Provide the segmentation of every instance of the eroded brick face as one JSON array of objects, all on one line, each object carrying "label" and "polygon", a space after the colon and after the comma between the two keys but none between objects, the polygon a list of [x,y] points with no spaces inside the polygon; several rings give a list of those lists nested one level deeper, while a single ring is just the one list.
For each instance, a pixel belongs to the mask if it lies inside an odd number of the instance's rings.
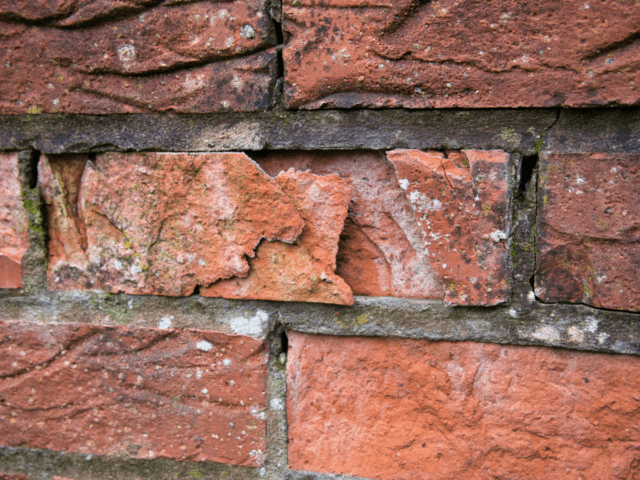
[{"label": "eroded brick face", "polygon": [[24,446],[74,452],[146,458],[168,458],[184,460],[202,460],[258,467],[264,461],[265,433],[266,344],[250,337],[193,330],[165,330],[72,324],[53,325],[0,321],[0,446]]},{"label": "eroded brick face", "polygon": [[510,293],[508,273],[510,264],[506,243],[509,228],[508,189],[509,155],[501,151],[488,151],[466,150],[459,153],[452,153],[446,158],[442,153],[413,150],[396,150],[388,153],[388,157],[394,164],[401,187],[405,190],[421,228],[430,263],[444,285],[445,299],[448,303],[475,305],[489,305],[508,301]]},{"label": "eroded brick face", "polygon": [[299,238],[293,245],[282,242],[264,242],[257,248],[255,258],[251,262],[251,269],[247,277],[220,281],[201,290],[202,295],[236,298],[300,301],[310,301],[324,303],[353,304],[352,291],[342,278],[335,274],[338,244],[351,195],[351,189],[338,175],[322,176],[290,170],[277,175],[276,181],[284,193],[291,199],[305,224]]},{"label": "eroded brick face", "polygon": [[540,188],[538,202],[538,235],[535,286],[536,295],[544,301],[583,303],[603,308],[639,311],[640,304],[640,155],[595,154],[545,154],[540,159]]},{"label": "eroded brick face", "polygon": [[28,230],[28,220],[24,205],[18,167],[18,153],[2,153],[0,157],[0,288],[18,288],[22,286],[22,257],[29,247]]},{"label": "eroded brick face", "polygon": [[541,0],[523,2],[515,0],[464,1],[450,0],[419,2],[408,0],[385,2],[370,0],[284,0],[284,27],[290,38],[284,49],[286,104],[291,107],[407,107],[411,108],[573,106],[616,104],[635,104],[640,98],[636,85],[640,79],[640,46],[634,40],[640,25],[640,4],[621,0],[604,3],[586,3],[582,0],[570,0],[558,3]]},{"label": "eroded brick face", "polygon": [[353,294],[438,299],[458,305],[493,305],[507,301],[511,290],[506,242],[509,230],[508,189],[509,154],[499,151],[465,151],[448,155],[414,150],[397,150],[389,153],[369,152],[275,153],[257,156],[257,163],[243,154],[100,154],[90,163],[85,155],[45,156],[39,167],[40,183],[48,212],[49,246],[48,280],[51,289],[98,289],[136,294],[189,295],[199,286],[201,295],[233,298],[353,304]]},{"label": "eroded brick face", "polygon": [[206,112],[233,110],[253,111],[267,106],[275,72],[275,32],[263,1],[256,0],[216,3],[211,1],[195,2],[143,0],[91,0],[76,2],[22,0],[18,2],[4,2],[0,7],[0,34],[4,41],[0,56],[0,113],[10,114],[66,112],[79,113]]},{"label": "eroded brick face", "polygon": [[[109,154],[99,155],[94,162],[84,161],[80,167],[75,159],[57,158],[41,161],[40,178],[44,198],[49,210],[51,242],[60,246],[51,252],[48,273],[51,288],[100,288],[115,292],[146,294],[190,295],[198,285],[209,285],[219,280],[236,276],[245,277],[249,271],[248,257],[253,257],[255,248],[262,239],[292,242],[298,238],[304,224],[290,198],[283,193],[276,182],[261,171],[257,165],[244,154]],[[80,190],[75,198],[74,189]]]},{"label": "eroded brick face", "polygon": [[411,205],[399,184],[392,164],[388,162],[383,153],[371,152],[287,152],[269,154],[257,159],[260,165],[268,174],[275,176],[292,168],[296,171],[309,171],[317,175],[339,175],[350,187],[352,192],[348,210],[348,218],[339,244],[337,271],[354,290],[357,295],[377,295],[422,298],[441,298],[443,294],[442,286],[428,262],[421,231],[416,222]]},{"label": "eroded brick face", "polygon": [[511,289],[509,281],[510,263],[506,243],[510,226],[508,192],[509,155],[501,151],[466,151],[451,154],[446,159],[442,153],[414,150],[395,150],[383,155],[370,152],[344,153],[273,153],[257,160],[271,176],[289,168],[303,171],[307,169],[319,175],[338,174],[351,185],[353,193],[338,252],[337,273],[344,278],[356,294],[363,295],[426,298],[444,298],[447,303],[466,305],[490,305],[508,301]]},{"label": "eroded brick face", "polygon": [[319,336],[289,332],[287,407],[289,432],[289,462],[292,469],[345,474],[374,479],[424,479],[426,471],[432,479],[471,478],[629,478],[638,473],[637,459],[640,442],[638,424],[640,417],[636,391],[640,388],[640,360],[636,357],[586,353],[535,347],[520,347],[464,342],[457,343],[394,339]]}]

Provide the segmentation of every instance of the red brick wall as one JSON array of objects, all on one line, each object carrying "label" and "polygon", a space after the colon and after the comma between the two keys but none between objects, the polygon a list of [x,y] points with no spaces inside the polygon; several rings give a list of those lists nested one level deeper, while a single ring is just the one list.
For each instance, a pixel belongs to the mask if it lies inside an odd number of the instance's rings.
[{"label": "red brick wall", "polygon": [[0,479],[206,478],[277,479],[369,478],[374,479],[521,478],[630,479],[640,475],[638,356],[640,352],[640,114],[638,107],[640,5],[637,1],[567,2],[274,0],[239,2],[152,0],[48,2],[21,0],[0,5],[0,401]]}]

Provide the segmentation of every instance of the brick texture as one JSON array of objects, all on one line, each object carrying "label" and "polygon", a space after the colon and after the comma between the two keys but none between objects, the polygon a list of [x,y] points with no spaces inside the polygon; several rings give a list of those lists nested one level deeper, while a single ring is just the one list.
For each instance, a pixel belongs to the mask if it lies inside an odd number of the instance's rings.
[{"label": "brick texture", "polygon": [[432,267],[444,285],[445,299],[448,303],[472,305],[490,305],[508,301],[511,290],[508,275],[510,261],[506,244],[509,226],[508,189],[509,155],[501,151],[478,151],[470,150],[450,154],[447,159],[442,153],[411,150],[397,150],[388,153],[388,158],[393,162],[402,188],[406,190],[417,220],[422,228],[424,240]]},{"label": "brick texture", "polygon": [[49,230],[48,284],[51,289],[99,289],[136,294],[189,295],[199,286],[201,295],[231,298],[353,304],[353,294],[444,299],[447,303],[463,305],[492,305],[506,301],[510,294],[508,254],[505,244],[508,234],[508,185],[509,155],[500,151],[466,151],[449,155],[413,150],[397,150],[386,155],[374,152],[280,153],[257,155],[257,163],[240,153],[198,154],[99,154],[93,162],[83,155],[45,156],[40,163],[39,178],[46,206]]},{"label": "brick texture", "polygon": [[535,277],[535,292],[542,300],[550,302],[568,302],[583,303],[604,308],[640,311],[640,206],[640,155],[595,154],[545,154],[540,159],[540,186],[538,202],[538,218],[537,269]]},{"label": "brick texture", "polygon": [[0,4],[0,30],[3,40],[3,48],[0,54],[0,113],[9,114],[39,113],[83,113],[202,112],[261,109],[269,105],[269,93],[275,78],[275,33],[263,2],[256,0],[216,3],[211,1],[195,2],[140,0],[117,0],[69,2],[22,0]]},{"label": "brick texture", "polygon": [[167,458],[187,460],[203,460],[259,467],[264,460],[265,432],[266,344],[250,337],[228,335],[215,332],[94,326],[74,324],[53,325],[0,321],[0,446],[24,446],[74,452],[147,458]]},{"label": "brick texture", "polygon": [[290,170],[277,175],[276,181],[284,193],[291,199],[304,223],[303,229],[295,245],[281,242],[264,242],[256,249],[256,257],[251,262],[251,270],[246,278],[223,280],[201,290],[202,295],[236,298],[300,301],[309,301],[325,303],[352,304],[353,298],[351,290],[341,277],[335,274],[339,238],[344,223],[351,194],[349,186],[336,175],[320,177],[306,172],[296,172]]},{"label": "brick texture", "polygon": [[22,191],[18,167],[18,153],[5,153],[0,155],[0,288],[18,288],[22,286],[22,257],[29,247],[28,230],[28,218],[23,204]]},{"label": "brick texture", "polygon": [[350,185],[352,192],[345,228],[340,240],[337,262],[337,273],[345,279],[356,295],[377,295],[422,298],[441,298],[443,293],[442,287],[429,264],[421,231],[415,220],[415,216],[405,193],[398,183],[393,166],[381,152],[275,152],[256,159],[264,170],[272,176],[292,168],[297,171],[309,171],[317,175],[330,175],[337,174]]},{"label": "brick texture", "polygon": [[338,252],[337,273],[345,279],[355,294],[364,295],[429,298],[444,298],[447,303],[463,305],[491,305],[507,301],[512,290],[509,282],[510,262],[506,246],[509,224],[509,194],[508,189],[509,155],[501,151],[466,151],[451,154],[446,159],[442,153],[413,150],[388,151],[386,159],[380,154],[370,152],[344,153],[274,153],[256,159],[271,176],[290,167],[300,171],[309,170],[319,175],[338,174],[351,185],[353,193]]},{"label": "brick texture", "polygon": [[289,434],[289,462],[292,469],[346,474],[376,479],[424,479],[426,474],[431,479],[471,478],[525,478],[532,479],[631,478],[640,472],[636,458],[640,452],[640,396],[640,361],[638,357],[597,354],[533,347],[519,347],[463,342],[455,343],[412,340],[319,336],[290,332],[287,399]]},{"label": "brick texture", "polygon": [[304,224],[290,198],[244,154],[109,154],[99,155],[94,162],[79,162],[63,158],[41,161],[40,180],[49,212],[51,242],[57,247],[51,250],[48,274],[51,288],[102,288],[110,291],[143,294],[190,295],[198,285],[206,285],[235,276],[245,277],[250,272],[246,257],[252,257],[261,239],[293,242],[298,238]]},{"label": "brick texture", "polygon": [[640,3],[620,0],[603,3],[569,0],[559,3],[544,1],[491,0],[479,2],[472,0],[411,1],[337,0],[285,0],[283,26],[290,38],[284,49],[287,105],[291,107],[408,107],[412,108],[574,106],[636,103],[640,98],[638,90],[640,47],[636,40],[640,22]]}]

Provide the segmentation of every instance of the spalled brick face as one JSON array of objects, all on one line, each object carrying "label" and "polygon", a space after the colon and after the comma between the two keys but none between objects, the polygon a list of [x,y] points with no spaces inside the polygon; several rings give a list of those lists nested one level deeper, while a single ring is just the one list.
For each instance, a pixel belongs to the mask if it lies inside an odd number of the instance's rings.
[{"label": "spalled brick face", "polygon": [[346,215],[351,193],[349,186],[336,175],[322,177],[305,172],[288,171],[278,174],[276,181],[284,193],[291,199],[305,224],[299,238],[294,245],[278,242],[264,242],[256,249],[256,257],[251,262],[251,269],[247,277],[223,280],[201,290],[202,295],[235,298],[262,299],[296,301],[309,301],[325,303],[353,304],[352,291],[342,278],[335,274],[338,243]]},{"label": "spalled brick face", "polygon": [[143,0],[66,2],[22,0],[0,4],[0,34],[4,41],[0,56],[0,114],[42,113],[132,113],[172,111],[181,112],[207,112],[233,110],[251,111],[267,107],[275,73],[275,32],[263,1],[257,0],[216,3],[211,1],[195,2]]},{"label": "spalled brick face", "polygon": [[0,424],[0,446],[25,446],[106,455],[121,455],[140,458],[168,458],[186,460],[203,460],[258,467],[264,461],[265,435],[266,344],[250,337],[232,336],[216,332],[92,326],[75,324],[47,325],[20,322],[0,322]]},{"label": "spalled brick face", "polygon": [[584,303],[598,307],[636,311],[640,310],[640,199],[640,155],[592,154],[545,154],[540,159],[540,186],[538,202],[538,219],[537,268],[535,278],[535,292],[543,301]]},{"label": "spalled brick face", "polygon": [[509,230],[508,189],[509,155],[501,151],[466,151],[451,154],[446,159],[442,153],[413,150],[388,151],[386,160],[382,155],[368,152],[350,153],[301,153],[271,154],[257,160],[270,175],[289,168],[311,171],[321,175],[336,173],[349,183],[353,191],[347,221],[341,236],[337,273],[344,278],[356,294],[365,295],[428,298],[444,298],[447,303],[463,305],[492,305],[508,300],[511,289],[508,279],[510,262],[505,244]]},{"label": "spalled brick face", "polygon": [[[290,198],[283,193],[276,182],[265,174],[243,153],[193,155],[183,154],[103,154],[82,168],[73,159],[61,158],[41,161],[40,181],[50,214],[50,232],[53,244],[62,246],[51,251],[48,274],[52,288],[102,288],[110,291],[144,294],[190,295],[198,285],[206,285],[235,276],[245,277],[250,272],[246,257],[253,257],[255,248],[262,239],[292,242],[298,237],[304,224]],[[75,205],[74,191],[77,187],[79,191]]]},{"label": "spalled brick face", "polygon": [[309,171],[317,175],[339,175],[352,189],[347,222],[341,238],[338,252],[337,273],[345,279],[357,295],[378,295],[421,298],[443,298],[442,287],[429,264],[421,230],[417,224],[409,201],[399,184],[392,164],[388,162],[383,153],[371,152],[276,152],[257,159],[261,167],[269,174],[274,176],[291,168],[297,171]]},{"label": "spalled brick face", "polygon": [[0,154],[0,288],[18,288],[22,286],[22,257],[29,247],[28,230],[28,219],[24,207],[18,167],[18,157],[17,153]]},{"label": "spalled brick face", "polygon": [[640,4],[621,0],[604,3],[586,3],[581,0],[568,0],[559,4],[542,0],[523,2],[515,0],[417,2],[409,0],[382,2],[370,0],[285,0],[283,26],[290,38],[284,49],[287,106],[304,108],[361,106],[426,108],[459,107],[468,108],[487,107],[577,106],[607,104],[633,104],[640,99],[638,91],[640,47],[635,40],[640,24]]},{"label": "spalled brick face", "polygon": [[507,301],[511,292],[507,274],[510,262],[506,245],[509,227],[508,194],[509,155],[501,151],[479,151],[469,150],[458,153],[451,153],[446,159],[442,153],[413,150],[397,150],[388,153],[388,158],[393,162],[402,188],[406,191],[417,220],[421,227],[430,262],[444,286],[446,302],[465,305],[490,305]]},{"label": "spalled brick face", "polygon": [[477,478],[629,478],[638,473],[637,457],[640,443],[638,424],[640,417],[636,391],[640,388],[640,361],[637,357],[582,353],[544,348],[505,346],[464,342],[457,343],[408,340],[318,336],[290,332],[287,399],[289,434],[289,462],[293,469],[346,474],[377,479],[423,479],[426,471],[432,479]]},{"label": "spalled brick face", "polygon": [[137,294],[189,295],[199,286],[201,295],[233,298],[353,304],[353,294],[440,299],[458,305],[494,305],[508,300],[510,289],[508,274],[510,265],[505,244],[509,230],[508,189],[509,154],[499,151],[465,151],[445,157],[440,153],[398,149],[386,155],[377,152],[279,153],[258,156],[259,165],[243,154],[101,154],[91,163],[82,155],[44,157],[40,164],[39,177],[48,214],[49,240],[48,280],[50,289],[100,289]]}]

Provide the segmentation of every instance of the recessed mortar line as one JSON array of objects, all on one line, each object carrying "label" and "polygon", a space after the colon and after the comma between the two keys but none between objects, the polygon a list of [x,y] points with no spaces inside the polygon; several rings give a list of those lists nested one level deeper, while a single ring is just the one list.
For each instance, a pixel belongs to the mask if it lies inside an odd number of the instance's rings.
[{"label": "recessed mortar line", "polygon": [[546,302],[540,298],[536,295],[535,297],[537,302],[542,305],[549,306],[582,306],[588,308],[592,310],[605,312],[616,313],[620,313],[628,315],[632,315],[640,319],[640,312],[631,310],[613,309],[601,307],[597,307],[583,302],[578,302],[574,303],[570,302]]},{"label": "recessed mortar line", "polygon": [[545,133],[544,131],[545,134],[549,132],[553,129],[560,119],[562,111],[560,108],[556,108],[558,109],[555,109],[556,117],[555,119],[550,126],[546,128]]},{"label": "recessed mortar line", "polygon": [[273,89],[270,94],[270,105],[273,107],[280,107],[284,105],[284,65],[283,50],[285,42],[284,37],[284,32],[282,26],[282,0],[276,0],[277,6],[270,11],[270,15],[276,35],[276,71],[273,85]]},{"label": "recessed mortar line", "polygon": [[[530,283],[532,290],[535,296],[535,276],[537,261],[537,241],[538,211],[539,177],[538,172],[539,170],[534,167],[532,171],[532,178],[535,183],[534,186],[534,191],[535,199],[533,211],[533,217],[534,221],[533,228],[531,233],[532,241],[533,267]],[[535,155],[536,161],[536,165],[539,165],[539,154]],[[555,124],[557,122],[557,118]],[[558,117],[559,119],[559,112]]]},{"label": "recessed mortar line", "polygon": [[516,195],[516,199],[521,199],[525,197],[528,185],[530,181],[531,181],[535,171],[537,171],[538,167],[538,155],[531,155],[529,156],[523,156],[520,167],[520,181],[518,186],[518,190]]}]

